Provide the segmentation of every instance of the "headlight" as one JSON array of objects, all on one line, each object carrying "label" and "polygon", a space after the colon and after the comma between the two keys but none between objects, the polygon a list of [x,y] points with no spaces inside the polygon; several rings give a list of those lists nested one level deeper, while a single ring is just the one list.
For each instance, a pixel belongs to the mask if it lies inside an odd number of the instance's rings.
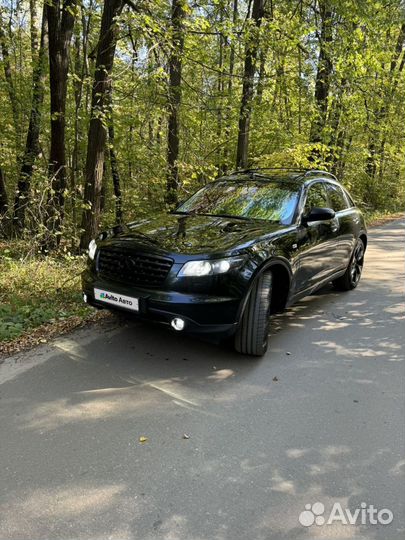
[{"label": "headlight", "polygon": [[88,248],[88,255],[91,260],[94,260],[97,249],[97,244],[95,240],[94,239],[90,241]]},{"label": "headlight", "polygon": [[180,270],[178,274],[180,276],[198,277],[203,276],[220,274],[228,272],[232,268],[239,266],[243,261],[242,257],[222,259],[207,261],[209,260],[193,261],[186,262]]}]

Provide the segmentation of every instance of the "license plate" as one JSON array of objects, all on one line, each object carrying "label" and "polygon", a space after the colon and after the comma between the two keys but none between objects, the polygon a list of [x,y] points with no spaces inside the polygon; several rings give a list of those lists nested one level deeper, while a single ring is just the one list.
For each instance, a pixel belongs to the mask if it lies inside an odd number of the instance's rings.
[{"label": "license plate", "polygon": [[96,288],[94,288],[94,294],[95,300],[100,302],[107,303],[113,305],[117,307],[124,308],[135,311],[139,311],[139,299],[137,298],[131,297],[117,293]]}]

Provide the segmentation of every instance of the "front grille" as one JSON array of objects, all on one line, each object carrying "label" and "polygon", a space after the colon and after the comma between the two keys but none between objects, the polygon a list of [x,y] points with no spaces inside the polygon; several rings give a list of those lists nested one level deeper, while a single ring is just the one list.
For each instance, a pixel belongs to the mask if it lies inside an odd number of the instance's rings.
[{"label": "front grille", "polygon": [[115,281],[138,286],[151,287],[157,287],[163,283],[167,276],[173,264],[173,260],[163,257],[134,252],[129,250],[115,247],[109,247],[107,248],[101,248],[98,257],[97,269],[100,276]]}]

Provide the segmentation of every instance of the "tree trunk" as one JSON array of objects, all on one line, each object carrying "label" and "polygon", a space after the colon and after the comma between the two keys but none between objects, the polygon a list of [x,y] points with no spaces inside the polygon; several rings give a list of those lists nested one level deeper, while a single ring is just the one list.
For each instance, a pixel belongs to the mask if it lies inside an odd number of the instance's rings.
[{"label": "tree trunk", "polygon": [[121,223],[123,218],[122,207],[122,194],[120,182],[120,178],[118,166],[118,162],[116,156],[114,146],[114,129],[113,125],[109,125],[109,140],[110,146],[109,150],[111,171],[113,184],[113,189],[115,197],[115,209],[116,223]]},{"label": "tree trunk", "polygon": [[0,42],[4,74],[7,86],[8,95],[13,117],[13,125],[15,133],[16,149],[18,155],[18,149],[19,119],[19,109],[15,87],[13,79],[7,38],[6,33],[4,30],[5,25],[3,21],[2,14],[0,10]]},{"label": "tree trunk", "polygon": [[331,170],[337,170],[338,168],[337,162],[338,162],[341,156],[344,129],[342,127],[342,118],[344,118],[344,100],[348,90],[348,82],[346,78],[344,78],[339,81],[337,90],[336,90],[331,109],[329,113],[329,128],[330,134],[328,143],[330,151],[329,155],[324,159],[330,164]]},{"label": "tree trunk", "polygon": [[222,34],[222,23],[223,25],[225,7],[222,2],[219,6],[219,22],[221,30],[218,36],[219,55],[218,60],[217,94],[217,143],[218,145],[216,153],[216,163],[218,171],[218,176],[221,176],[225,171],[222,155],[223,154],[222,149],[223,127],[223,109],[224,87],[224,75],[223,71],[224,67],[224,38]]},{"label": "tree trunk", "polygon": [[0,170],[0,218],[6,214],[8,209],[8,199],[6,187],[5,182],[5,176],[1,167]]},{"label": "tree trunk", "polygon": [[[68,0],[64,3],[60,0],[54,0],[46,5],[48,21],[49,47],[50,91],[51,137],[49,163],[49,175],[51,182],[51,195],[48,202],[47,229],[54,233],[59,232],[63,218],[66,183],[65,127],[66,123],[65,116],[69,61],[70,44],[73,32],[75,17],[74,12],[77,0]],[[48,248],[56,243],[50,239]]]},{"label": "tree trunk", "polygon": [[135,120],[134,116],[135,116],[132,112],[135,108],[136,94],[134,89],[135,87],[136,69],[135,65],[136,65],[137,54],[135,49],[136,45],[133,40],[133,51],[131,61],[131,90],[130,105],[129,126],[127,142],[128,167],[127,174],[128,181],[131,186],[134,178],[134,159],[133,152],[134,144]]},{"label": "tree trunk", "polygon": [[[298,133],[301,134],[302,132],[302,113],[303,81],[302,58],[302,51],[300,43],[297,44],[298,62],[298,66],[297,64],[298,72],[297,82],[298,90]],[[303,3],[301,0],[299,10],[299,18],[301,24],[303,21]]]},{"label": "tree trunk", "polygon": [[331,172],[336,175],[338,179],[342,182],[344,178],[345,171],[347,158],[351,147],[352,146],[353,136],[351,133],[348,137],[346,132],[342,130],[340,137],[341,141],[340,145],[341,149],[341,155],[339,160],[334,165],[331,169]]},{"label": "tree trunk", "polygon": [[330,167],[330,171],[337,176],[338,175],[338,171],[343,170],[344,166],[344,157],[346,141],[347,131],[346,126],[341,126],[338,131],[335,138],[334,151],[332,158]]},{"label": "tree trunk", "polygon": [[179,112],[181,101],[181,83],[182,57],[184,46],[183,23],[185,17],[184,4],[184,0],[172,0],[171,24],[172,26],[172,49],[169,61],[169,77],[168,100],[169,109],[168,128],[168,141],[167,162],[168,166],[167,177],[167,187],[166,200],[168,204],[176,204],[178,195],[177,193],[179,181],[178,163],[180,138],[179,137]]},{"label": "tree trunk", "polygon": [[[79,34],[76,34],[74,41],[74,51],[75,57],[73,62],[75,79],[73,84],[74,88],[75,115],[74,118],[74,135],[73,146],[71,162],[70,186],[72,201],[72,218],[74,228],[76,228],[77,222],[76,200],[77,192],[77,184],[79,173],[79,149],[80,127],[80,110],[82,102],[83,80],[83,56],[81,40]],[[85,38],[85,31],[83,27],[83,42]]]},{"label": "tree trunk", "polygon": [[115,198],[115,211],[116,223],[118,224],[122,222],[122,193],[121,189],[120,176],[118,167],[118,163],[115,151],[115,133],[113,120],[112,105],[112,97],[110,94],[109,117],[108,131],[109,153],[110,163],[113,186],[113,190]]},{"label": "tree trunk", "polygon": [[248,163],[249,138],[250,132],[250,123],[254,90],[254,78],[258,49],[258,30],[261,24],[264,11],[264,0],[254,0],[253,3],[251,19],[253,28],[248,28],[248,35],[246,39],[244,70],[241,103],[239,117],[237,150],[236,163],[236,168],[246,168]]},{"label": "tree trunk", "polygon": [[104,213],[105,207],[107,188],[107,177],[106,162],[104,159],[103,163],[102,178],[101,184],[100,205],[100,214]]},{"label": "tree trunk", "polygon": [[[316,78],[315,83],[315,92],[314,96],[315,100],[316,113],[311,125],[310,138],[310,143],[326,143],[324,133],[326,125],[331,74],[333,66],[330,54],[330,49],[333,38],[332,32],[333,12],[330,4],[330,0],[319,0],[320,22],[319,49],[319,54]],[[319,156],[319,149],[313,150],[313,157]]]},{"label": "tree trunk", "polygon": [[21,167],[14,201],[13,218],[13,229],[15,234],[20,234],[25,226],[25,214],[29,199],[30,185],[35,161],[38,156],[40,151],[39,140],[41,121],[41,112],[44,96],[44,88],[46,63],[47,29],[47,14],[45,6],[43,10],[40,42],[37,60],[33,73],[33,84],[32,99],[30,117],[27,133],[25,149],[21,161]]},{"label": "tree trunk", "polygon": [[33,69],[34,71],[37,61],[37,57],[39,48],[38,33],[38,27],[37,4],[37,0],[30,0],[29,4],[30,6],[30,32],[31,52]]},{"label": "tree trunk", "polygon": [[88,134],[88,142],[86,164],[86,174],[84,200],[86,206],[82,218],[82,225],[81,248],[86,249],[90,240],[96,236],[98,230],[100,215],[100,200],[102,187],[104,156],[106,141],[105,117],[108,109],[111,81],[110,77],[113,66],[117,37],[117,28],[116,19],[122,11],[123,5],[123,0],[105,0],[101,24],[92,94],[91,117]]},{"label": "tree trunk", "polygon": [[[233,78],[235,63],[235,46],[232,38],[230,46],[229,59],[229,75],[227,89],[227,95],[226,118],[224,133],[225,142],[222,171],[227,171],[233,162],[232,158],[229,156],[230,150],[231,125],[232,123],[232,107],[233,85]],[[235,29],[238,17],[238,0],[233,0],[232,9],[232,28]]]},{"label": "tree trunk", "polygon": [[256,94],[257,94],[257,105],[261,105],[263,97],[263,93],[265,85],[265,78],[266,74],[265,72],[266,58],[267,52],[266,50],[262,50],[260,54],[260,64],[258,78]]}]

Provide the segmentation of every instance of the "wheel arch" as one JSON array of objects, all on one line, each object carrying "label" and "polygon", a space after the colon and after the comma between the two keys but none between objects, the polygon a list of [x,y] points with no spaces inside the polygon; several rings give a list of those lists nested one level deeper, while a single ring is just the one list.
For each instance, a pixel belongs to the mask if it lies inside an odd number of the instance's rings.
[{"label": "wheel arch", "polygon": [[361,231],[359,235],[359,240],[360,238],[363,242],[365,250],[367,249],[367,242],[368,242],[367,238],[367,234],[363,231]]},{"label": "wheel arch", "polygon": [[271,270],[273,274],[272,297],[272,302],[271,313],[281,312],[285,307],[287,303],[289,295],[292,278],[292,272],[289,264],[287,260],[281,257],[277,257],[263,263],[255,272],[251,280],[248,288],[240,304],[238,315],[238,323],[239,323],[248,300],[251,291],[259,276],[265,272]]}]

